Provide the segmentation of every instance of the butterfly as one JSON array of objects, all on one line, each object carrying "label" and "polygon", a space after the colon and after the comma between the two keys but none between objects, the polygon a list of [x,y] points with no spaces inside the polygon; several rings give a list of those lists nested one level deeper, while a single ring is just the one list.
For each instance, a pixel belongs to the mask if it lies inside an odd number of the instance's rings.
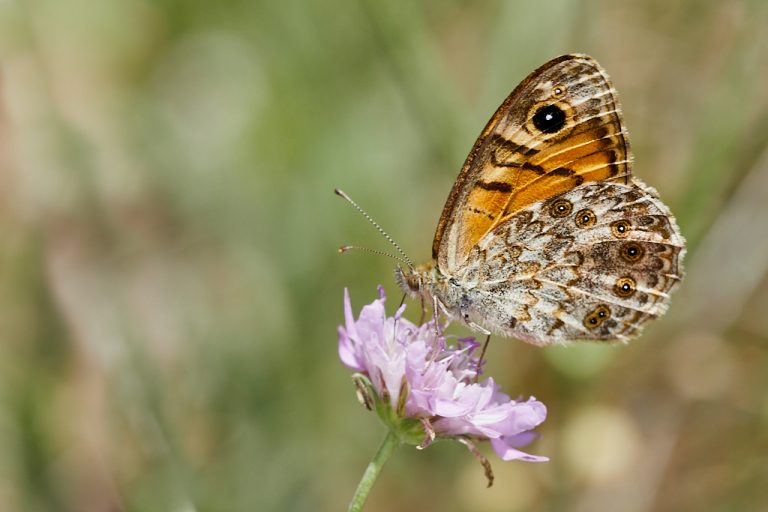
[{"label": "butterfly", "polygon": [[569,53],[545,63],[521,82],[499,107],[471,149],[442,211],[432,246],[432,262],[396,269],[396,279],[406,293],[434,305],[435,313],[460,321],[479,332],[514,337],[539,346],[578,340],[625,341],[638,335],[645,324],[666,312],[671,292],[682,279],[685,242],[672,214],[655,190],[632,175],[632,154],[617,95],[606,72],[592,57]]}]

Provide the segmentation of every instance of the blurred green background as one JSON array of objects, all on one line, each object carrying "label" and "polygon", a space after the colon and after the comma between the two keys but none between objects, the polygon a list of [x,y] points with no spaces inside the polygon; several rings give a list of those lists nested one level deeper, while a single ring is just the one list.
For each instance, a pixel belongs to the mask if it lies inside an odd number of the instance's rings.
[{"label": "blurred green background", "polygon": [[768,506],[768,21],[768,3],[760,0],[704,1],[360,1],[5,0],[0,6],[0,511],[342,511],[385,430],[357,401],[347,371],[336,358],[336,327],[342,320],[342,289],[348,285],[356,309],[375,298],[375,284],[385,284],[393,310],[399,298],[389,259],[362,254],[337,255],[340,243],[391,249],[369,225],[331,192],[342,186],[396,238],[414,260],[426,261],[441,206],[474,139],[508,92],[533,68],[560,53],[587,52],[601,61],[620,93],[636,157],[635,174],[661,191],[689,241],[688,274],[667,315],[631,345],[540,348],[498,338],[490,347],[490,371],[511,395],[534,395],[549,406],[549,416],[530,451],[551,457],[549,464],[502,463],[484,446],[498,478],[490,490],[476,461],[457,443],[440,443],[423,452],[403,447],[386,467],[369,500],[369,511],[592,511],[767,510]]}]

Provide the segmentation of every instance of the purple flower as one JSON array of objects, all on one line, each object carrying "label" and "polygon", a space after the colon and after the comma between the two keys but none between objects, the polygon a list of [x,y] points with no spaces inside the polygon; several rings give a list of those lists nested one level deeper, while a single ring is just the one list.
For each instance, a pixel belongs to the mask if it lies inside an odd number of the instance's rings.
[{"label": "purple flower", "polygon": [[401,429],[403,440],[425,447],[435,438],[453,438],[465,443],[477,454],[470,440],[489,440],[496,454],[504,460],[547,461],[546,457],[531,455],[516,449],[529,443],[538,436],[531,430],[546,420],[546,406],[534,398],[524,401],[511,400],[491,378],[478,382],[477,377],[481,364],[472,355],[480,345],[472,338],[460,339],[454,344],[447,344],[445,338],[437,335],[433,321],[417,326],[403,317],[404,305],[391,317],[387,317],[384,306],[385,298],[383,288],[379,287],[379,298],[363,308],[358,319],[354,318],[347,289],[344,296],[345,326],[339,326],[339,356],[345,365],[356,372],[361,381],[357,383],[366,404],[375,409],[391,429]]}]

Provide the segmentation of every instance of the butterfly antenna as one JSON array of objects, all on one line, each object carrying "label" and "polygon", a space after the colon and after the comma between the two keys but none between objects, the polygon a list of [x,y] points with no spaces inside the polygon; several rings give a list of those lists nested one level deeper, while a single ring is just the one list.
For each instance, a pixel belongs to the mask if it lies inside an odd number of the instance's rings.
[{"label": "butterfly antenna", "polygon": [[[402,259],[393,255],[377,251],[353,246],[345,246],[340,249],[342,253],[352,249],[359,249],[378,254],[389,256],[404,263],[412,270],[414,269],[414,265],[402,249],[383,229],[377,222],[343,191],[335,187],[334,191],[336,194],[344,199],[349,203],[375,227],[378,231],[397,251],[402,257]],[[347,247],[350,249],[345,249]]]},{"label": "butterfly antenna", "polygon": [[359,246],[346,245],[339,248],[339,253],[342,254],[354,250],[361,251],[382,256],[385,256],[396,260],[410,267],[409,262],[398,256],[394,254],[383,251],[368,248]]}]

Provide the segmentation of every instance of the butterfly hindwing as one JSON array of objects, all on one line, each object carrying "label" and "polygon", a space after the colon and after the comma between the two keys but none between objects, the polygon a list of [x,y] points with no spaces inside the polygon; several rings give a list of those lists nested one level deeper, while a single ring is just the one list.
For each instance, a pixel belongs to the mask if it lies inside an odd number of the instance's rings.
[{"label": "butterfly hindwing", "polygon": [[[668,209],[651,189],[634,178],[629,185],[608,182],[583,184],[565,193],[534,204],[510,217],[482,239],[472,250],[467,264],[456,277],[461,282],[475,282],[472,303],[483,304],[484,325],[492,331],[518,337],[539,345],[578,339],[609,340],[625,340],[637,335],[645,322],[659,316],[666,310],[669,294],[681,278],[684,241]],[[559,207],[568,204],[567,214],[563,216]]]}]

